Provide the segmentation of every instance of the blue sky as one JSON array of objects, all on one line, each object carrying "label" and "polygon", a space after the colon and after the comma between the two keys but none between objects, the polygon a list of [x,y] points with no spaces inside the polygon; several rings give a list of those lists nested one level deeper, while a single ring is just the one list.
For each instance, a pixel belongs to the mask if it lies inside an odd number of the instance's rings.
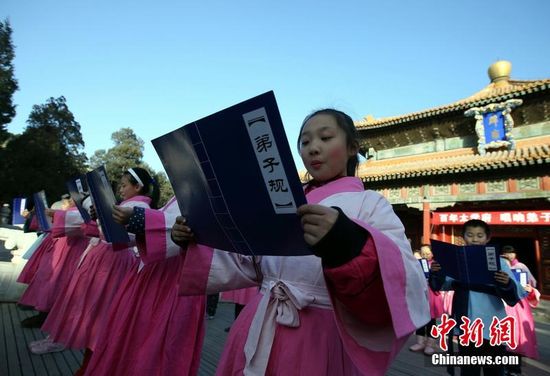
[{"label": "blue sky", "polygon": [[[131,127],[145,142],[145,161],[158,170],[163,169],[149,141],[190,122],[268,90],[274,90],[290,144],[294,148],[300,123],[309,112],[322,107],[336,107],[359,119],[369,114],[379,117],[398,115],[452,102],[470,95],[488,84],[487,67],[500,58],[513,63],[512,77],[516,79],[550,78],[550,0],[510,1],[506,0],[328,1],[260,1],[202,1],[1,0],[0,17],[10,19],[16,51],[15,67],[20,89],[14,96],[18,115],[7,128],[14,133],[21,133],[33,105],[44,103],[50,97],[64,96],[81,127],[88,157],[96,150],[113,146],[109,135],[123,127]],[[299,156],[295,154],[294,158],[300,168]]]}]

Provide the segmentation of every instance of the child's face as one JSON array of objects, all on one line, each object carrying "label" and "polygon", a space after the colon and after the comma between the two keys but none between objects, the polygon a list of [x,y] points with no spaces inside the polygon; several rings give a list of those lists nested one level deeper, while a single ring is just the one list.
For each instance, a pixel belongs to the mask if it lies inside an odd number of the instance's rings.
[{"label": "child's face", "polygon": [[502,254],[500,255],[506,259],[511,262],[516,258],[516,254],[512,252],[507,252]]},{"label": "child's face", "polygon": [[347,175],[347,160],[356,153],[347,146],[346,134],[338,125],[334,117],[327,114],[318,114],[309,119],[303,128],[300,138],[300,154],[304,164],[310,175],[317,181],[321,182],[330,180],[334,178]]},{"label": "child's face", "polygon": [[127,175],[123,175],[120,181],[119,186],[119,194],[122,199],[123,200],[127,200],[139,194],[139,192],[141,188],[139,185],[135,185],[131,183],[128,176]]},{"label": "child's face", "polygon": [[424,258],[428,260],[431,260],[433,257],[433,255],[429,247],[422,247],[420,252],[423,259]]},{"label": "child's face", "polygon": [[464,234],[464,238],[466,245],[484,245],[491,239],[487,235],[483,227],[466,227]]}]

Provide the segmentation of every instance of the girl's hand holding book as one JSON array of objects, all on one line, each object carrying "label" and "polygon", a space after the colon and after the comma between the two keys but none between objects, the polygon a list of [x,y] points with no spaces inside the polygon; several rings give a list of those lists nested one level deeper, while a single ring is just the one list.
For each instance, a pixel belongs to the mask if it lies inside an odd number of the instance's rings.
[{"label": "girl's hand holding book", "polygon": [[132,216],[133,212],[133,208],[131,207],[124,207],[116,205],[113,205],[113,207],[112,216],[115,221],[116,222],[122,225],[127,225],[131,216]]},{"label": "girl's hand holding book", "polygon": [[172,228],[171,233],[171,237],[174,242],[182,248],[186,248],[189,243],[194,240],[194,235],[190,228],[185,224],[187,223],[185,218],[181,216],[178,216]]},{"label": "girl's hand holding book", "polygon": [[441,267],[439,263],[437,261],[433,260],[430,267],[430,271],[434,273],[441,271]]},{"label": "girl's hand holding book", "polygon": [[97,214],[95,210],[95,207],[92,205],[91,204],[89,211],[90,216],[93,221],[97,220]]},{"label": "girl's hand holding book", "polygon": [[506,286],[509,284],[510,280],[510,279],[509,275],[505,272],[501,271],[497,271],[494,275],[495,277],[495,281],[499,284]]},{"label": "girl's hand holding book", "polygon": [[308,245],[312,246],[318,243],[330,230],[334,225],[339,216],[339,212],[333,208],[320,205],[313,205],[307,204],[299,207],[297,213],[301,217],[301,221],[304,232],[304,239]]}]

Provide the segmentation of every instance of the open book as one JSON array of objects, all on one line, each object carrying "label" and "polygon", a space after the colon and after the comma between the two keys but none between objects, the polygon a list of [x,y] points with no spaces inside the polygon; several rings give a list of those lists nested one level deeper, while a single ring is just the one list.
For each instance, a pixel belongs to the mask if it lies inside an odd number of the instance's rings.
[{"label": "open book", "polygon": [[86,174],[88,186],[91,194],[99,225],[102,231],[106,241],[115,244],[128,244],[130,241],[126,228],[122,225],[114,221],[112,214],[113,205],[117,204],[115,196],[103,165]]},{"label": "open book", "polygon": [[303,233],[296,209],[307,202],[296,170],[273,92],[268,92],[191,123],[152,141],[166,171],[175,193],[182,214],[187,220],[194,233],[198,243],[224,250],[249,255],[304,255],[312,254],[303,238]]},{"label": "open book", "polygon": [[480,245],[460,246],[435,240],[431,240],[431,245],[435,260],[440,264],[445,275],[463,283],[470,285],[491,285],[495,284],[494,273],[501,269],[500,260],[500,252],[498,246],[494,245]]},{"label": "open book", "polygon": [[48,206],[45,193],[43,190],[33,194],[34,205],[35,209],[35,214],[37,217],[38,224],[41,231],[50,231],[52,223],[51,217],[46,214],[46,210]]},{"label": "open book", "polygon": [[25,210],[26,206],[27,199],[24,197],[17,197],[13,199],[12,210],[12,225],[23,225],[25,222],[25,217],[23,217],[23,214]]},{"label": "open book", "polygon": [[512,271],[516,281],[522,286],[525,287],[528,283],[528,273],[522,270],[518,269],[512,269]]},{"label": "open book", "polygon": [[83,206],[83,201],[90,195],[87,184],[86,176],[84,175],[66,182],[66,186],[70,195],[79,211],[85,223],[91,222],[91,218],[88,212]]}]

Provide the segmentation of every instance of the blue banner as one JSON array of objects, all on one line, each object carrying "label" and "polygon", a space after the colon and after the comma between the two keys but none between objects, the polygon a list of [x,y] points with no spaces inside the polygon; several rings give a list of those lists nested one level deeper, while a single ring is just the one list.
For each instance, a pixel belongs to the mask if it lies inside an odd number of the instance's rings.
[{"label": "blue banner", "polygon": [[496,112],[492,112],[486,113],[483,116],[484,133],[485,137],[485,143],[488,144],[492,142],[504,141],[506,140],[504,122],[504,117],[501,110]]}]

